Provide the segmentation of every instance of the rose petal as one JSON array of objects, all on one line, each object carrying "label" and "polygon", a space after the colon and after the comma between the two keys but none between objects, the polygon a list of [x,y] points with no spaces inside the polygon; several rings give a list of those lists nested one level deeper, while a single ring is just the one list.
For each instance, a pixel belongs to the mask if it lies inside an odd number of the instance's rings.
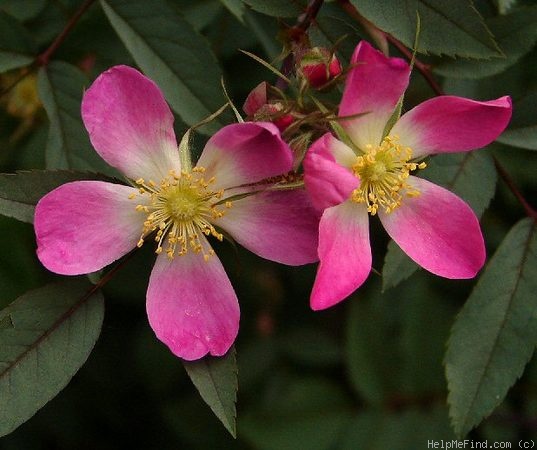
[{"label": "rose petal", "polygon": [[89,133],[92,144],[103,159],[129,177],[135,179],[141,177],[159,182],[167,175],[170,169],[180,170],[180,164],[173,124],[173,116],[161,92],[155,83],[133,68],[126,66],[115,66],[99,76],[85,93],[82,102],[82,118]]},{"label": "rose petal", "polygon": [[[177,256],[171,260],[163,253],[159,255],[150,278],[147,294],[147,311],[149,322],[157,337],[170,348],[175,355],[187,360],[196,360],[208,354],[216,356],[224,355],[232,345],[237,335],[240,315],[237,297],[220,261],[217,257],[213,256],[206,262],[201,254],[190,251],[185,255]],[[203,236],[204,245],[209,245]]]},{"label": "rose petal", "polygon": [[439,276],[455,279],[473,278],[485,263],[485,248],[478,220],[471,208],[461,199],[449,191],[426,180],[411,176],[407,181],[421,193],[416,198],[404,198],[402,205],[389,214],[379,209],[379,216],[387,232],[408,256],[425,269]]},{"label": "rose petal", "polygon": [[276,126],[270,123],[260,122],[244,122],[225,126],[210,138],[203,151],[197,165],[205,168],[207,180],[213,176],[217,179],[211,188],[216,190],[238,186],[259,181],[263,179],[284,174],[291,170],[293,161],[292,152],[288,145],[283,141]]},{"label": "rose petal", "polygon": [[452,96],[440,96],[426,101],[404,114],[394,126],[390,134],[399,136],[401,144],[413,149],[413,158],[435,153],[448,153],[472,150],[486,146],[497,138],[507,126],[511,117],[512,109],[511,99],[507,96],[495,100],[483,102]]},{"label": "rose petal", "polygon": [[381,142],[384,129],[409,81],[410,69],[407,63],[399,58],[388,58],[365,41],[361,41],[356,48],[351,60],[351,64],[356,66],[348,74],[338,116],[349,116],[368,112],[366,114],[357,118],[344,120],[340,122],[354,143],[363,151],[368,144],[375,146]]},{"label": "rose petal", "polygon": [[260,256],[267,259],[289,265],[300,265],[314,262],[318,260],[317,253],[318,231],[319,216],[312,206],[306,192],[298,189],[286,191],[267,191],[249,196],[234,202],[232,206],[222,218],[218,219],[215,223],[230,233],[234,239],[247,249]]},{"label": "rose petal", "polygon": [[371,250],[369,240],[368,214],[366,208],[362,205],[348,201],[342,204],[326,209],[323,214],[319,228],[319,252],[320,263],[310,299],[310,305],[313,310],[322,310],[334,305],[344,299],[357,289],[365,281],[369,274],[372,262]]},{"label": "rose petal", "polygon": [[329,133],[327,133],[312,144],[306,155],[303,163],[304,167],[304,179],[305,185],[315,207],[321,210],[341,203],[347,200],[355,189],[359,187],[359,181],[349,168],[356,160],[356,156],[350,148]]},{"label": "rose petal", "polygon": [[65,275],[75,275],[95,272],[116,260],[135,247],[141,235],[145,215],[135,210],[137,200],[128,200],[129,195],[138,191],[133,188],[121,185],[97,181],[79,181],[62,185],[44,196],[37,204],[35,213],[34,224],[38,244],[37,255],[43,265],[53,272]]}]

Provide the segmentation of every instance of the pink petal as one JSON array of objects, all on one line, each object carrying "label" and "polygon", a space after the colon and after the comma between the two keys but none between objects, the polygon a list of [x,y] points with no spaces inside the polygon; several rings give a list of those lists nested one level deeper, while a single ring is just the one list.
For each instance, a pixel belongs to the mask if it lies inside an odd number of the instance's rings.
[{"label": "pink petal", "polygon": [[510,97],[506,96],[495,100],[483,102],[452,96],[440,96],[426,101],[404,114],[392,129],[390,134],[399,136],[402,144],[413,149],[413,158],[435,153],[447,153],[472,150],[486,146],[497,138],[507,126],[510,120],[512,112],[512,105]]},{"label": "pink petal", "polygon": [[144,214],[135,210],[136,200],[128,199],[129,195],[137,191],[133,188],[121,185],[97,181],[81,181],[64,184],[46,195],[36,205],[34,224],[38,244],[37,253],[38,257],[44,266],[53,272],[65,275],[78,275],[97,271],[119,258],[135,247],[142,233]]},{"label": "pink petal", "polygon": [[211,187],[216,190],[238,186],[259,181],[263,179],[280,175],[289,172],[292,168],[293,159],[291,150],[281,137],[278,129],[274,124],[263,122],[246,122],[225,126],[210,138],[203,151],[197,165],[205,168],[207,179],[215,175],[216,181]]},{"label": "pink petal", "polygon": [[82,117],[93,145],[102,158],[132,179],[141,177],[159,182],[167,175],[170,169],[179,170],[180,165],[173,125],[174,118],[161,92],[155,83],[133,68],[126,66],[115,66],[99,76],[85,93],[82,102]]},{"label": "pink petal", "polygon": [[243,110],[248,116],[253,117],[256,112],[263,106],[267,103],[268,95],[267,97],[268,83],[265,81],[263,81],[252,90],[247,97],[243,106]]},{"label": "pink petal", "polygon": [[318,261],[317,252],[319,215],[312,206],[305,190],[296,189],[285,191],[267,191],[249,196],[234,202],[232,206],[223,217],[217,220],[215,224],[228,231],[237,242],[257,255],[270,260],[290,265],[301,265]]},{"label": "pink petal", "polygon": [[368,214],[364,206],[349,201],[325,210],[321,219],[319,230],[319,251],[320,263],[310,299],[310,305],[313,310],[321,310],[333,306],[348,296],[364,283],[370,272],[372,260],[369,238]]},{"label": "pink petal", "polygon": [[471,208],[461,199],[449,191],[423,179],[411,176],[408,182],[419,191],[420,195],[414,198],[405,197],[401,206],[389,214],[379,209],[379,216],[387,232],[408,256],[425,269],[439,276],[454,279],[473,278],[485,263],[485,248],[478,220]]},{"label": "pink petal", "polygon": [[327,132],[326,134],[313,143],[307,153],[303,163],[304,167],[304,179],[305,185],[314,205],[321,210],[341,203],[347,200],[351,194],[359,185],[359,181],[349,168],[358,159],[350,148]]},{"label": "pink petal", "polygon": [[409,81],[410,69],[407,63],[399,58],[388,58],[365,41],[361,41],[356,48],[350,62],[355,66],[348,75],[339,109],[339,116],[348,116],[367,112],[366,115],[353,119],[344,120],[340,122],[352,140],[360,149],[364,150],[367,144],[375,146],[381,142],[384,129]]},{"label": "pink petal", "polygon": [[[150,324],[158,338],[167,345],[174,354],[186,360],[195,360],[209,354],[216,356],[224,355],[233,343],[238,333],[240,312],[237,297],[218,257],[213,256],[206,262],[201,254],[189,251],[185,256],[177,256],[171,261],[164,252],[158,256],[150,278],[147,294],[147,313]],[[203,238],[207,246],[207,241]]]}]

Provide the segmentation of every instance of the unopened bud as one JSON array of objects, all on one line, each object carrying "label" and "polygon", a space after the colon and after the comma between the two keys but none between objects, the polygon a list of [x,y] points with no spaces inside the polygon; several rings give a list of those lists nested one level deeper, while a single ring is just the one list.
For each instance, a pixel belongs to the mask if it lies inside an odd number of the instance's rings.
[{"label": "unopened bud", "polygon": [[301,55],[298,65],[298,71],[312,88],[320,88],[342,72],[341,66],[335,54],[325,48],[319,47],[313,47]]}]

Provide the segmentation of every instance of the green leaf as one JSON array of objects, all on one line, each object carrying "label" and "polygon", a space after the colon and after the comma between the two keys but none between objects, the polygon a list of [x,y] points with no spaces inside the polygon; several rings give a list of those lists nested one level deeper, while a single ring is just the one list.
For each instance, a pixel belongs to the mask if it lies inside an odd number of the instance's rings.
[{"label": "green leaf", "polygon": [[523,98],[515,102],[513,109],[513,117],[508,129],[498,137],[497,141],[509,145],[530,150],[537,150],[537,92],[533,91],[524,96]]},{"label": "green leaf", "polygon": [[413,47],[417,26],[417,14],[419,14],[421,25],[419,47],[418,52],[463,56],[474,58],[486,58],[502,56],[501,52],[480,15],[469,0],[454,0],[447,2],[443,0],[350,0],[360,13],[377,26],[400,40],[408,47]]},{"label": "green leaf", "polygon": [[462,436],[479,424],[484,417],[488,416],[503,399],[508,390],[521,375],[537,344],[537,317],[535,313],[537,306],[537,224],[528,218],[516,224],[508,234],[490,261],[454,324],[448,346],[445,362],[449,391],[450,414],[456,434]]},{"label": "green leaf", "polygon": [[[429,162],[428,167],[422,172],[423,177],[455,193],[467,202],[479,218],[488,206],[494,195],[497,179],[497,175],[492,158],[485,150],[471,152],[435,155]],[[383,267],[383,290],[393,287],[413,274],[419,267],[394,243],[390,241]]]},{"label": "green leaf", "polygon": [[363,293],[357,298],[351,298],[348,313],[346,351],[349,378],[356,392],[370,404],[378,407],[402,397],[436,396],[444,391],[444,380],[442,368],[442,358],[445,342],[449,334],[449,325],[455,312],[449,300],[443,292],[434,290],[429,278],[423,274],[387,293],[379,294],[376,284],[371,287],[371,294]]},{"label": "green leaf", "polygon": [[246,11],[243,2],[240,0],[219,0],[243,25],[245,22],[245,15]]},{"label": "green leaf", "polygon": [[304,12],[306,3],[302,0],[242,0],[253,9],[267,15],[277,17],[297,17]]},{"label": "green leaf", "polygon": [[400,374],[401,364],[397,335],[400,326],[401,296],[395,299],[388,296],[378,294],[365,298],[351,298],[347,300],[348,314],[346,334],[346,350],[348,373],[354,390],[371,405],[381,406],[390,393],[397,392],[399,380],[394,374]]},{"label": "green leaf", "polygon": [[328,4],[324,4],[318,16],[309,29],[309,35],[313,45],[326,47],[330,49],[337,48],[339,56],[343,56],[342,60],[348,62],[357,42],[360,40],[368,37],[367,33],[362,29],[358,23],[350,21],[347,15],[341,9],[334,5]]},{"label": "green leaf", "polygon": [[482,216],[494,195],[496,187],[497,175],[493,160],[489,153],[485,150],[436,155],[429,161],[428,166],[423,172],[423,177],[451,191],[459,196],[470,205],[478,217]]},{"label": "green leaf", "polygon": [[46,0],[25,0],[23,3],[19,0],[0,0],[0,10],[1,10],[21,21],[25,21],[33,18],[37,16],[44,8],[46,4]]},{"label": "green leaf", "polygon": [[303,326],[295,329],[282,336],[280,343],[281,350],[286,354],[295,362],[315,367],[336,366],[342,361],[342,350],[338,342],[331,336],[313,327],[307,327]]},{"label": "green leaf", "polygon": [[392,287],[396,286],[401,282],[408,278],[420,268],[416,263],[407,256],[393,240],[388,243],[387,252],[384,261],[382,273],[382,290],[383,292]]},{"label": "green leaf", "polygon": [[31,37],[27,30],[14,18],[0,10],[0,73],[10,70],[28,65],[33,62],[35,55],[36,49]]},{"label": "green leaf", "polygon": [[436,407],[425,410],[414,407],[401,411],[386,412],[382,411],[366,410],[359,413],[351,423],[341,443],[337,448],[341,450],[355,450],[359,449],[376,450],[401,450],[434,448],[426,444],[431,441],[436,441],[440,448],[441,440],[451,442],[454,438],[453,432],[450,430],[447,412],[444,407]]},{"label": "green leaf", "polygon": [[[225,101],[220,89],[221,70],[206,40],[164,0],[102,0],[101,4],[110,22],[128,50],[142,70],[160,86],[167,100],[183,121],[189,125],[194,125],[217,110]],[[200,130],[212,133],[218,129],[218,121],[216,120]]]},{"label": "green leaf", "polygon": [[328,379],[308,377],[294,379],[287,377],[274,384],[272,391],[260,396],[263,400],[270,396],[270,403],[265,401],[262,405],[252,408],[244,414],[239,422],[239,434],[241,438],[251,443],[252,447],[261,450],[301,449],[320,450],[338,448],[337,443],[342,433],[348,426],[352,418],[352,413],[350,399],[341,384]]},{"label": "green leaf", "polygon": [[106,176],[87,172],[80,172],[64,170],[55,170],[51,171],[43,170],[36,170],[34,171],[23,171],[12,174],[0,174],[0,214],[25,222],[33,222],[34,210],[37,203],[43,196],[57,187],[65,183],[80,180],[96,180],[114,182],[115,180]]},{"label": "green leaf", "polygon": [[104,302],[101,293],[90,291],[92,285],[80,279],[49,285],[26,293],[0,312],[0,323],[9,317],[13,327],[0,327],[0,436],[6,435],[26,421],[62,390],[87,359],[99,335],[104,315]]},{"label": "green leaf", "polygon": [[537,41],[537,5],[518,9],[511,14],[492,18],[486,21],[498,44],[505,54],[505,58],[493,58],[486,61],[475,61],[463,59],[453,60],[445,59],[435,66],[435,72],[447,77],[464,78],[484,78],[501,72],[511,66],[532,49]]},{"label": "green leaf", "polygon": [[224,357],[214,357],[208,356],[200,360],[194,361],[184,361],[183,364],[189,376],[199,392],[201,396],[232,436],[236,438],[236,397],[238,388],[237,377],[238,373],[235,348],[233,346]]},{"label": "green leaf", "polygon": [[111,174],[116,174],[98,155],[90,144],[88,134],[82,123],[80,111],[83,90],[89,83],[84,74],[76,67],[63,62],[54,61],[39,69],[38,80],[38,87],[40,96],[48,116],[50,123],[46,152],[46,163],[48,169],[74,169],[99,171]]}]

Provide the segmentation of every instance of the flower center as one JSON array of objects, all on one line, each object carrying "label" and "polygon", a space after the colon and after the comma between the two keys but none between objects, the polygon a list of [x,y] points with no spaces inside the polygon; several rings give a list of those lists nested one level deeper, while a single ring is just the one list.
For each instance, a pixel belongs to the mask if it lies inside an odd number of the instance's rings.
[{"label": "flower center", "polygon": [[401,205],[404,196],[415,197],[419,195],[419,191],[412,187],[406,182],[411,171],[427,167],[424,162],[419,163],[409,162],[412,157],[412,148],[401,146],[397,141],[397,137],[386,136],[378,147],[367,145],[365,155],[358,156],[352,168],[353,172],[360,180],[360,187],[354,190],[351,197],[354,202],[366,204],[368,212],[375,216],[379,208],[383,208],[388,214]]},{"label": "flower center", "polygon": [[156,231],[155,238],[157,244],[156,253],[160,254],[166,245],[165,250],[169,258],[173,259],[176,254],[180,256],[185,255],[189,249],[196,253],[202,253],[206,261],[215,253],[204,240],[200,239],[201,233],[207,236],[211,235],[222,241],[224,236],[216,230],[212,222],[223,216],[232,205],[230,201],[224,202],[223,208],[219,208],[219,201],[224,194],[224,190],[214,191],[209,188],[215,181],[214,177],[209,180],[203,179],[204,167],[196,167],[190,172],[182,171],[179,175],[173,171],[157,185],[153,180],[138,179],[135,183],[139,186],[138,194],[133,194],[128,198],[135,199],[137,195],[148,198],[148,202],[136,205],[136,210],[147,214],[140,239],[137,245],[141,248],[146,237]]}]

